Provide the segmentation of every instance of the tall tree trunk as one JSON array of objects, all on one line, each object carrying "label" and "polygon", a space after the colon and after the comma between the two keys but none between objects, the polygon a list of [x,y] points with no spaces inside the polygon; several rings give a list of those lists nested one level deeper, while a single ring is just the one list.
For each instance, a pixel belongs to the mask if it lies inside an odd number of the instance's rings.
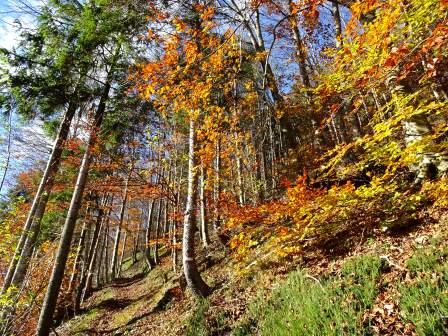
[{"label": "tall tree trunk", "polygon": [[137,256],[139,245],[140,234],[140,230],[138,230],[138,231],[134,233],[133,238],[133,243],[132,260],[132,264],[138,263],[137,262]]},{"label": "tall tree trunk", "polygon": [[125,230],[123,238],[123,245],[120,256],[117,269],[117,277],[120,277],[121,275],[122,267],[124,259],[126,248],[127,240],[128,236],[128,232],[129,231]]},{"label": "tall tree trunk", "polygon": [[[81,263],[83,249],[85,244],[85,240],[87,231],[87,218],[83,221],[83,225],[80,233],[78,245],[76,250],[76,254],[70,279],[68,290],[70,292],[74,286],[79,274],[79,271]],[[87,209],[86,212],[86,216],[88,215],[89,209]]]},{"label": "tall tree trunk", "polygon": [[104,284],[107,280],[103,276],[103,266],[105,263],[104,261],[105,255],[107,232],[107,223],[104,223],[101,234],[102,234],[100,248],[100,253],[97,264],[96,265],[96,286],[99,287],[103,282]]},{"label": "tall tree trunk", "polygon": [[7,145],[6,152],[7,150],[6,158],[4,166],[4,170],[2,178],[0,184],[0,193],[1,193],[8,171],[10,165],[11,157],[12,134],[12,120],[13,112],[9,110],[8,120],[8,124],[7,128],[8,132],[7,141]]},{"label": "tall tree trunk", "polygon": [[148,215],[146,224],[145,239],[145,248],[144,252],[146,263],[149,269],[151,270],[153,266],[151,256],[151,250],[150,243],[151,235],[151,231],[152,215],[155,201],[156,200],[152,199],[148,202]]},{"label": "tall tree trunk", "polygon": [[103,201],[99,205],[97,216],[93,233],[90,243],[90,245],[87,256],[83,271],[81,272],[82,276],[78,287],[75,304],[75,312],[78,311],[83,300],[83,297],[86,290],[87,284],[91,280],[93,268],[97,251],[99,236],[100,231],[103,223],[103,208],[107,201],[107,196],[105,196]]},{"label": "tall tree trunk", "polygon": [[239,204],[244,206],[245,200],[243,181],[242,161],[241,154],[241,148],[239,143],[238,134],[237,132],[234,133],[236,152],[235,154],[236,158],[236,167],[237,171],[238,187],[238,196]]},{"label": "tall tree trunk", "polygon": [[209,294],[210,290],[209,286],[205,283],[200,274],[197,267],[195,253],[195,233],[196,229],[195,220],[195,207],[197,195],[197,184],[196,161],[196,136],[195,123],[192,117],[190,118],[189,133],[188,184],[187,193],[186,208],[184,218],[183,247],[182,255],[183,261],[184,274],[188,285],[194,294],[198,296],[205,296]]},{"label": "tall tree trunk", "polygon": [[213,227],[216,233],[219,233],[219,231],[221,224],[220,206],[221,182],[221,139],[218,137],[216,145],[215,169],[214,192],[214,218]]},{"label": "tall tree trunk", "polygon": [[161,213],[163,206],[163,199],[159,198],[158,204],[156,221],[155,230],[155,240],[153,254],[153,261],[156,266],[159,262],[158,249],[159,245],[158,242],[160,233]]},{"label": "tall tree trunk", "polygon": [[[20,263],[21,272],[16,276],[19,279],[25,277],[20,273],[28,271],[29,259],[40,229],[40,224],[46,205],[49,195],[54,183],[54,178],[60,166],[60,161],[64,145],[69,133],[70,125],[77,108],[77,106],[73,100],[71,100],[64,115],[63,119],[59,128],[58,133],[45,169],[40,181],[39,186],[33,200],[31,208],[26,219],[22,233],[8,269],[2,289],[3,294],[10,286],[18,264]],[[29,240],[26,250],[24,248],[27,240]],[[22,281],[17,281],[18,285]],[[23,253],[23,257],[20,255]]]},{"label": "tall tree trunk", "polygon": [[210,243],[209,235],[208,230],[208,226],[206,208],[205,182],[205,170],[203,165],[201,162],[200,171],[200,180],[199,185],[200,191],[199,196],[200,208],[201,236],[202,243],[204,247],[208,247]]},{"label": "tall tree trunk", "polygon": [[297,20],[297,15],[293,14],[293,0],[288,0],[289,11],[288,22],[291,28],[293,35],[294,41],[296,45],[296,58],[299,65],[299,68],[303,83],[306,88],[311,88],[311,83],[308,72],[306,62],[306,48],[304,43],[302,39]]},{"label": "tall tree trunk", "polygon": [[[172,258],[173,272],[177,272],[177,262],[178,257],[177,250],[177,232],[178,222],[177,218],[173,218],[172,226]],[[181,193],[180,191],[182,183],[183,177],[183,165],[181,164],[179,171],[179,176],[178,180],[176,184],[176,192],[175,209],[177,215],[180,211],[180,201]],[[177,169],[177,148],[176,150],[176,156],[175,175],[176,177]]]},{"label": "tall tree trunk", "polygon": [[110,230],[109,223],[109,219],[108,222],[106,226],[105,237],[105,250],[104,255],[105,253],[104,259],[103,270],[104,268],[105,283],[109,283],[110,280],[109,267],[110,260],[109,255],[109,242],[110,238],[109,234]]},{"label": "tall tree trunk", "polygon": [[332,13],[334,18],[335,24],[335,33],[336,31],[335,37],[336,35],[335,44],[337,49],[338,49],[342,46],[343,42],[342,37],[342,25],[340,12],[339,7],[339,5],[337,1],[331,1],[332,5]]},{"label": "tall tree trunk", "polygon": [[119,246],[121,235],[121,229],[123,224],[127,201],[128,195],[128,186],[130,174],[128,176],[125,183],[125,188],[122,201],[122,205],[120,210],[119,221],[116,231],[115,240],[112,253],[112,259],[111,263],[110,268],[111,277],[112,281],[115,280],[118,265],[117,264],[118,260]]},{"label": "tall tree trunk", "polygon": [[37,336],[48,336],[53,322],[53,316],[60,288],[63,278],[67,260],[70,250],[73,233],[81,204],[87,180],[91,158],[91,152],[96,142],[97,138],[96,132],[98,131],[102,123],[108,98],[110,93],[113,68],[118,58],[120,48],[118,48],[113,61],[97,108],[89,135],[86,150],[83,157],[65,223],[63,229],[54,265],[45,297],[42,306],[36,333]]}]

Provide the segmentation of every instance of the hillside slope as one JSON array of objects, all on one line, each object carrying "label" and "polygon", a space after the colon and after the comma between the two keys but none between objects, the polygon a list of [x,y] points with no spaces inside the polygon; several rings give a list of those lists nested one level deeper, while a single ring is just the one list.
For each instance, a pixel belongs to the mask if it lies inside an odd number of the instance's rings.
[{"label": "hillside slope", "polygon": [[206,255],[200,253],[200,260],[206,280],[213,285],[214,291],[206,300],[194,301],[184,290],[180,272],[174,273],[168,256],[163,259],[161,266],[146,274],[141,260],[132,266],[130,259],[124,266],[123,278],[110,285],[95,292],[85,305],[83,313],[56,329],[57,335],[283,335],[445,335],[448,331],[448,263],[448,215],[444,213],[436,223],[414,226],[394,233],[380,233],[374,238],[364,237],[351,253],[334,257],[315,251],[315,255],[291,260],[286,266],[276,267],[274,263],[267,262],[255,269],[241,270],[240,265],[230,257],[222,247],[216,246]]}]

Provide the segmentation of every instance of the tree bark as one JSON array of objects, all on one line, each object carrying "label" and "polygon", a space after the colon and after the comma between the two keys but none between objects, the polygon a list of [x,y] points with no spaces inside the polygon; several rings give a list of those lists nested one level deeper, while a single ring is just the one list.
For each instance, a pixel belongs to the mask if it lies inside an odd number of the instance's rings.
[{"label": "tree bark", "polygon": [[217,140],[216,146],[215,169],[214,192],[214,213],[215,211],[214,217],[213,228],[218,235],[221,224],[220,210],[219,208],[221,189],[221,175],[220,177],[221,171],[221,140],[219,137]]},{"label": "tree bark", "polygon": [[151,256],[151,249],[150,245],[151,233],[151,225],[152,215],[155,201],[156,200],[152,199],[148,202],[148,211],[145,236],[145,248],[144,252],[146,263],[150,271],[153,267]]},{"label": "tree bark", "polygon": [[117,228],[113,250],[112,255],[112,259],[110,269],[111,277],[112,281],[116,279],[115,278],[117,273],[117,266],[119,249],[119,245],[121,234],[121,228],[123,224],[124,217],[126,209],[126,205],[128,196],[128,191],[129,175],[126,180],[121,209],[120,208],[119,222]]},{"label": "tree bark", "polygon": [[128,231],[126,230],[125,229],[123,240],[123,246],[121,251],[120,260],[119,258],[117,273],[117,277],[120,277],[122,269],[122,267],[124,259],[126,248],[127,239],[128,235]]},{"label": "tree bark", "polygon": [[208,225],[206,209],[206,205],[205,184],[205,170],[203,164],[201,164],[200,169],[200,180],[199,184],[200,192],[199,196],[200,208],[201,233],[201,237],[202,243],[205,248],[207,248],[210,243],[209,235],[208,230]]},{"label": "tree bark", "polygon": [[[76,250],[76,254],[70,279],[68,290],[70,292],[74,286],[74,285],[77,280],[81,262],[82,256],[82,251],[84,247],[85,243],[85,239],[87,230],[87,218],[86,218],[83,223],[79,238],[78,246]],[[86,216],[88,215],[89,209],[87,209],[86,212]]]},{"label": "tree bark", "polygon": [[196,137],[195,122],[191,116],[189,126],[189,137],[188,182],[186,208],[184,217],[183,250],[182,252],[184,273],[187,284],[194,294],[198,296],[207,296],[210,292],[209,286],[205,283],[200,274],[197,267],[195,253],[195,233],[196,229],[195,220],[195,207],[197,195],[197,183],[196,160]]},{"label": "tree bark", "polygon": [[160,232],[161,215],[163,204],[163,199],[159,198],[158,204],[156,221],[155,230],[155,240],[153,254],[153,260],[155,266],[159,263],[158,249],[159,245],[158,243]]},{"label": "tree bark", "polygon": [[89,248],[88,253],[78,288],[75,305],[75,311],[78,311],[82,302],[83,302],[85,294],[90,288],[90,284],[98,246],[99,236],[101,230],[103,225],[103,207],[107,202],[107,196],[105,196],[104,200],[100,205],[98,211],[97,218],[94,229]]},{"label": "tree bark", "polygon": [[332,13],[334,18],[335,24],[336,37],[335,42],[336,48],[339,49],[343,45],[342,34],[342,25],[339,7],[339,5],[337,1],[331,1],[332,5]]},{"label": "tree bark", "polygon": [[291,28],[293,35],[294,41],[296,44],[296,58],[299,65],[299,68],[303,83],[306,88],[311,88],[311,83],[308,72],[306,62],[306,48],[301,36],[297,21],[297,15],[293,13],[292,1],[290,0],[288,2],[289,15],[288,18],[288,22]]}]

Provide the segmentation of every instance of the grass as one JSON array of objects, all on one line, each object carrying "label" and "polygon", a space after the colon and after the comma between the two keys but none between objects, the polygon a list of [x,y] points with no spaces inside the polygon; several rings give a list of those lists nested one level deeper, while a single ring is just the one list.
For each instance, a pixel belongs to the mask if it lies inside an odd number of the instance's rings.
[{"label": "grass", "polygon": [[410,281],[398,285],[400,296],[400,306],[403,318],[409,320],[415,325],[417,334],[421,336],[426,335],[442,336],[448,334],[448,266],[446,259],[448,256],[448,247],[443,245],[437,240],[432,242],[428,247],[417,249],[411,258],[407,260],[406,264],[413,277]]},{"label": "grass", "polygon": [[[254,301],[249,308],[252,319],[248,321],[246,325],[242,325],[234,331],[234,335],[249,335],[255,331],[263,335],[282,336],[307,335],[311,336],[318,335],[351,335],[368,334],[368,326],[364,326],[362,319],[364,311],[372,305],[378,292],[377,283],[380,275],[381,265],[380,259],[374,256],[364,256],[351,259],[343,266],[340,276],[333,276],[319,281],[306,275],[302,270],[291,273],[287,280],[272,292],[271,298],[267,301],[261,298]],[[258,320],[256,328],[254,325],[254,320]]]},{"label": "grass", "polygon": [[196,303],[195,309],[190,317],[187,321],[187,325],[186,334],[188,336],[208,336],[208,329],[206,325],[206,314],[209,308],[209,303],[207,299],[198,299]]}]

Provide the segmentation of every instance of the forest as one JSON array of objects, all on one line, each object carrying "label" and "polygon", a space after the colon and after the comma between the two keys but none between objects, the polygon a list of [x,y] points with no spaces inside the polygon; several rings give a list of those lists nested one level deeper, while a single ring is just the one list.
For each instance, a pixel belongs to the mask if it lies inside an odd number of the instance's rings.
[{"label": "forest", "polygon": [[[0,335],[66,335],[236,335],[325,335],[448,335],[448,0],[9,0],[0,5],[0,26],[14,32],[13,44],[0,49]],[[47,148],[21,131],[25,124],[52,146]],[[18,148],[32,156],[16,163]]]}]

